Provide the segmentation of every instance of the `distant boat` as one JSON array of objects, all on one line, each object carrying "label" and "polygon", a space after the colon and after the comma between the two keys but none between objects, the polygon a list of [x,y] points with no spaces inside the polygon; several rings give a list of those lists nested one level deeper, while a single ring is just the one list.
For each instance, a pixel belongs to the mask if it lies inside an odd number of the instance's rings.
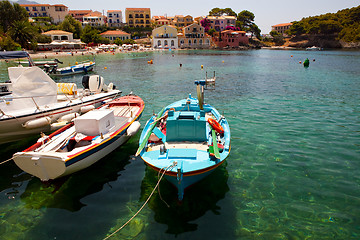
[{"label": "distant boat", "polygon": [[[57,129],[61,127],[77,114],[86,112],[91,109],[99,107],[104,102],[120,96],[121,91],[115,89],[112,83],[105,85],[103,78],[97,75],[91,76],[84,76],[83,81],[84,89],[78,89],[75,83],[55,83],[41,68],[31,65],[32,67],[8,67],[9,81],[0,85],[0,144],[14,141],[37,134]],[[18,51],[16,52],[0,52],[0,59],[9,59],[29,57],[29,61],[33,62],[27,52]]]},{"label": "distant boat", "polygon": [[133,95],[128,95],[116,99],[109,102],[99,109],[93,110],[77,118],[71,123],[48,136],[40,139],[37,143],[22,152],[15,153],[13,158],[17,166],[26,172],[39,178],[43,181],[59,178],[81,170],[93,164],[101,159],[126,142],[130,137],[134,136],[140,127],[139,119],[145,106],[143,101],[140,97]]},{"label": "distant boat", "polygon": [[[64,63],[62,62],[57,59],[52,59],[54,60],[48,59],[50,60],[37,60],[33,61],[34,65],[39,67],[52,66],[57,66],[60,62],[60,64]],[[21,61],[19,62],[21,65],[25,65],[28,66],[29,64],[29,62],[27,61]]]},{"label": "distant boat", "polygon": [[145,125],[139,140],[139,148],[136,154],[141,156],[145,163],[160,174],[165,173],[164,177],[178,189],[178,199],[182,201],[184,194],[184,190],[207,176],[223,163],[229,154],[230,150],[230,130],[229,125],[225,117],[220,114],[215,108],[208,104],[203,104],[203,89],[206,82],[204,79],[196,83],[198,86],[198,99],[191,96],[185,99],[173,103],[163,108],[157,116],[152,116]]},{"label": "distant boat", "polygon": [[314,51],[318,51],[323,50],[322,48],[314,46],[306,48],[306,50]]},{"label": "distant boat", "polygon": [[66,76],[78,74],[86,74],[93,70],[94,66],[95,66],[95,62],[91,61],[87,62],[86,62],[74,65],[67,67],[61,68],[57,68],[57,66],[50,67],[46,67],[45,70],[50,76]]}]

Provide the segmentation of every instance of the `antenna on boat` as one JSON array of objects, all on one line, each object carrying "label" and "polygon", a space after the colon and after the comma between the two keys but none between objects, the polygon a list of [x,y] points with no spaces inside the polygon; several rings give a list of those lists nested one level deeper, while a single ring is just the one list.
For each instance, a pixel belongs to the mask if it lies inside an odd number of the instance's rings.
[{"label": "antenna on boat", "polygon": [[206,80],[196,80],[195,83],[197,86],[197,95],[199,103],[200,110],[203,110],[204,96],[204,87],[206,83]]}]

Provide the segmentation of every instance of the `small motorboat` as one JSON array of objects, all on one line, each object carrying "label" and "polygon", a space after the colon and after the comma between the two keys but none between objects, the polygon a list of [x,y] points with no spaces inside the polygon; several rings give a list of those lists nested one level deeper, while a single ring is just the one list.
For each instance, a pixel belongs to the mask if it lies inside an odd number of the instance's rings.
[{"label": "small motorboat", "polygon": [[152,116],[145,125],[139,140],[139,148],[136,154],[141,156],[145,163],[153,169],[161,174],[178,189],[178,199],[181,201],[184,195],[184,190],[191,185],[199,181],[208,175],[224,162],[230,151],[230,130],[229,125],[225,117],[220,114],[215,108],[208,104],[203,104],[203,92],[206,80],[196,81],[198,92],[198,98],[193,98],[190,93],[188,98],[175,102],[167,106],[157,115]]},{"label": "small motorboat", "polygon": [[56,131],[50,135],[40,138],[37,143],[22,152],[15,153],[13,159],[18,167],[24,171],[39,178],[43,181],[59,178],[78,171],[88,167],[107,155],[124,143],[139,130],[140,126],[139,119],[145,106],[143,100],[139,97],[131,94],[116,99],[109,102],[100,108],[91,111],[81,116],[74,119],[73,122]]},{"label": "small motorboat", "polygon": [[307,51],[318,51],[322,50],[322,48],[314,46],[306,48]]},{"label": "small motorboat", "polygon": [[53,66],[54,67],[46,66],[45,67],[45,71],[51,76],[66,76],[78,74],[87,74],[88,72],[93,71],[94,65],[95,67],[95,62],[91,61],[87,62],[85,62],[62,68],[58,68],[57,65]]},{"label": "small motorboat", "polygon": [[[28,137],[43,132],[47,132],[58,129],[63,126],[78,114],[84,113],[92,109],[97,108],[104,102],[120,96],[121,91],[115,89],[113,84],[106,85],[103,78],[99,75],[83,76],[83,88],[78,89],[75,83],[55,83],[43,70],[36,66],[30,65],[30,67],[8,67],[9,81],[0,85],[0,144],[14,141]],[[31,64],[33,62],[27,52],[19,51],[13,52],[0,52],[0,59],[8,59],[28,57]]]}]

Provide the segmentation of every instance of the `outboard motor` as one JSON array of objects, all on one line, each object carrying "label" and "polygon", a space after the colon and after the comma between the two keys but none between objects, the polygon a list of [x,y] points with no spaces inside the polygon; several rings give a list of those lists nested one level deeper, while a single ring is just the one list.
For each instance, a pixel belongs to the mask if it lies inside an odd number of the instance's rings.
[{"label": "outboard motor", "polygon": [[102,91],[104,83],[104,78],[98,75],[92,75],[90,76],[83,76],[82,83],[84,89],[88,89],[91,91],[89,92],[94,92],[98,93]]}]

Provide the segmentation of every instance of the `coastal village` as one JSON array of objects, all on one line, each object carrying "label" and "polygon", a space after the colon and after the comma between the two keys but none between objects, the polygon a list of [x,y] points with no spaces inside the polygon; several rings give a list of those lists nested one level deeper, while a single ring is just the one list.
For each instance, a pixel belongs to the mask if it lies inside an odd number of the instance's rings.
[{"label": "coastal village", "polygon": [[[356,21],[349,25],[347,21],[341,20],[342,16],[351,16],[359,11],[359,7],[340,11],[331,17],[326,14],[320,16],[304,18],[300,21],[295,21],[287,23],[281,23],[271,26],[271,33],[261,34],[261,30],[255,23],[255,15],[246,9],[238,13],[234,12],[231,8],[212,8],[207,16],[178,15],[170,16],[153,16],[150,8],[125,8],[125,11],[118,9],[112,9],[102,12],[88,9],[74,10],[63,4],[17,4],[21,9],[15,9],[9,1],[3,1],[4,14],[3,19],[3,35],[0,31],[0,49],[5,50],[25,49],[36,51],[46,51],[73,49],[83,49],[87,47],[97,47],[103,44],[121,45],[134,44],[136,49],[140,46],[156,49],[243,49],[269,47],[279,48],[306,48],[314,46],[325,48],[355,48],[359,47],[356,30]],[[21,21],[20,26],[14,27],[11,22]],[[15,33],[6,34],[9,29],[17,29]],[[22,11],[17,16],[13,16],[18,10]],[[338,18],[336,23],[331,18]]]},{"label": "coastal village", "polygon": [[[132,38],[131,34],[119,29],[125,26],[136,28],[153,28],[152,32],[140,41],[149,45],[154,48],[176,49],[181,48],[209,48],[220,47],[235,48],[248,45],[250,36],[244,31],[235,30],[236,16],[206,16],[195,17],[188,15],[176,15],[171,17],[165,16],[151,16],[151,8],[126,8],[124,16],[125,22],[123,20],[123,12],[120,10],[107,10],[106,15],[98,11],[86,10],[72,10],[62,4],[51,5],[49,4],[21,4],[29,14],[30,19],[38,17],[50,17],[56,25],[62,23],[67,15],[71,15],[75,19],[81,23],[83,27],[88,25],[94,27],[108,27],[114,29],[105,31],[100,34],[103,38],[108,39],[110,43],[114,43],[116,39],[125,40]],[[53,42],[49,44],[40,44],[38,49],[66,48],[66,45],[72,45],[76,48],[81,48],[83,44],[79,39],[74,39],[72,33],[59,30],[52,30],[42,34],[50,36]],[[212,36],[205,32],[205,27],[201,26],[201,21],[206,18],[209,22],[209,28],[217,32]],[[61,46],[60,42],[64,42]]]}]

